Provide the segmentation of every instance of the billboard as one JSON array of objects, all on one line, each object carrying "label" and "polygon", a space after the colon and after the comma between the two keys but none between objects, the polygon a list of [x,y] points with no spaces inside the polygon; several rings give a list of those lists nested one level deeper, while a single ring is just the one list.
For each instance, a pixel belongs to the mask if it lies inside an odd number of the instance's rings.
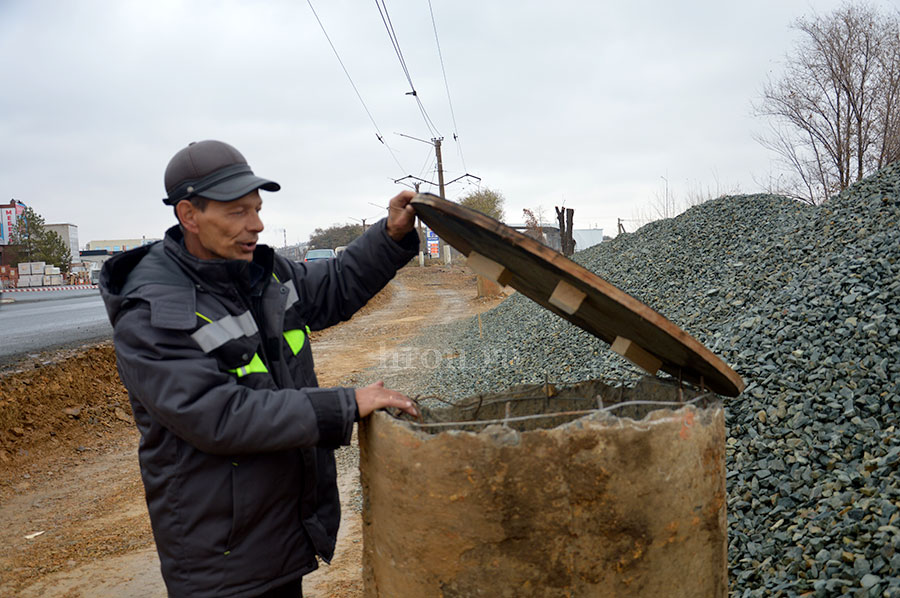
[{"label": "billboard", "polygon": [[8,245],[10,242],[10,237],[16,222],[17,216],[17,206],[5,206],[0,208],[0,245]]},{"label": "billboard", "polygon": [[426,244],[427,248],[426,253],[433,258],[440,258],[440,241],[436,233],[426,226],[425,231]]}]

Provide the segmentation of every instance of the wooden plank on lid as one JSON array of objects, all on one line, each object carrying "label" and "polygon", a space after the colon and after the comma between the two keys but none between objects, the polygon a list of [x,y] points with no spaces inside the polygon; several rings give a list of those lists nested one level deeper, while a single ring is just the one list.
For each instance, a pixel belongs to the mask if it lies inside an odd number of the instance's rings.
[{"label": "wooden plank on lid", "polygon": [[541,305],[611,345],[619,338],[623,339],[617,346],[630,359],[636,358],[644,369],[654,371],[652,358],[659,361],[658,368],[680,380],[702,386],[725,396],[737,396],[744,388],[744,380],[717,356],[684,331],[645,304],[559,253],[483,214],[430,194],[418,194],[411,202],[420,218],[443,239],[470,258],[474,252],[477,268],[486,268],[502,284],[510,286]]}]

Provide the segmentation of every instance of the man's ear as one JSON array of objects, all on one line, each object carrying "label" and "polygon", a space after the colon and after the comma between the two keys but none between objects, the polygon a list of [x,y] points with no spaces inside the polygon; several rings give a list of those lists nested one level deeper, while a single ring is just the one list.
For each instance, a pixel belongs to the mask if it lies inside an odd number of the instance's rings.
[{"label": "man's ear", "polygon": [[199,231],[199,227],[196,221],[196,215],[198,211],[192,203],[188,200],[181,200],[176,206],[176,213],[183,229],[184,229],[196,235]]}]

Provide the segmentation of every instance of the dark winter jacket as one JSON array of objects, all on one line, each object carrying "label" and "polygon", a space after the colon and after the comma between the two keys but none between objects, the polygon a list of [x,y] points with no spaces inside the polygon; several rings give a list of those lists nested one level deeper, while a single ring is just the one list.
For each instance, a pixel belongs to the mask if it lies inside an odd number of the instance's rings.
[{"label": "dark winter jacket", "polygon": [[119,374],[128,390],[136,424],[141,432],[139,459],[154,536],[169,594],[177,598],[220,598],[254,596],[295,579],[317,567],[315,555],[329,562],[333,554],[340,515],[333,448],[348,444],[357,410],[353,388],[318,388],[307,334],[347,319],[377,293],[417,251],[418,239],[413,232],[398,244],[388,236],[382,220],[335,259],[296,264],[276,254],[267,246],[257,246],[252,263],[238,260],[200,260],[186,252],[179,227],[171,228],[163,241],[118,255],[105,264],[99,284],[113,328]]}]

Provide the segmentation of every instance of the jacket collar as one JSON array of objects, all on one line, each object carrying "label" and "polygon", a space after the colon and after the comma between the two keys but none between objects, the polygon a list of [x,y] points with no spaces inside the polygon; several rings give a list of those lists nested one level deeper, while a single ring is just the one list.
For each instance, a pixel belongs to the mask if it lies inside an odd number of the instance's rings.
[{"label": "jacket collar", "polygon": [[166,231],[164,242],[165,251],[192,279],[196,284],[214,292],[221,292],[235,287],[244,294],[249,294],[256,288],[265,284],[272,275],[274,263],[274,251],[266,245],[257,245],[252,261],[219,259],[209,260],[200,259],[189,253],[185,247],[183,233],[179,226],[175,225]]}]

